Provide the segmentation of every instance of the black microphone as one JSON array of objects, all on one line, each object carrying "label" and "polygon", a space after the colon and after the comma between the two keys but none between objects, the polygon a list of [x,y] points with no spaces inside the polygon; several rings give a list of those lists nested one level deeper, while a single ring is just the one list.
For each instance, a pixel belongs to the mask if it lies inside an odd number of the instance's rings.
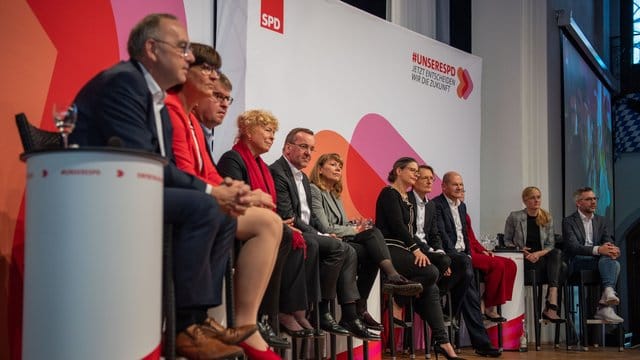
[{"label": "black microphone", "polygon": [[113,136],[108,139],[107,144],[110,147],[118,148],[122,148],[124,144],[123,139],[117,136]]}]

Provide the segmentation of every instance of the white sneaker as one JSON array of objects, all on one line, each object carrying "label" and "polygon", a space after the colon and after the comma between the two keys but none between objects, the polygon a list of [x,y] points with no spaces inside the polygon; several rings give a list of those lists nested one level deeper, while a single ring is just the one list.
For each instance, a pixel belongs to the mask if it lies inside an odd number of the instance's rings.
[{"label": "white sneaker", "polygon": [[602,303],[610,306],[613,305],[618,305],[620,302],[619,298],[618,298],[616,293],[612,287],[606,287],[603,292],[601,298],[600,303]]},{"label": "white sneaker", "polygon": [[620,323],[624,321],[624,319],[617,315],[613,309],[613,308],[609,306],[604,306],[606,307],[601,307],[596,313],[593,318],[613,323]]}]

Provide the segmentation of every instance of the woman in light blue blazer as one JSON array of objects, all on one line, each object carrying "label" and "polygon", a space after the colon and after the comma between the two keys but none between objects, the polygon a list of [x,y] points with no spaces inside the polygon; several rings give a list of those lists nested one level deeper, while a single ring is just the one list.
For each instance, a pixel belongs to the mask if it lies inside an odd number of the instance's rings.
[{"label": "woman in light blue blazer", "polygon": [[358,312],[367,326],[373,329],[381,329],[381,325],[371,317],[367,311],[366,302],[378,272],[378,267],[386,274],[387,283],[411,292],[417,288],[421,288],[420,284],[408,280],[397,271],[391,261],[391,257],[383,236],[379,230],[371,224],[361,223],[357,225],[349,225],[340,196],[342,189],[342,172],[343,162],[338,154],[331,153],[320,156],[312,170],[310,177],[312,200],[312,212],[317,219],[318,230],[325,233],[332,234],[348,242],[356,251],[358,255],[358,269],[357,284],[361,298],[357,303]]},{"label": "woman in light blue blazer", "polygon": [[560,322],[565,321],[558,316],[558,307],[557,296],[561,273],[562,262],[561,251],[555,248],[555,241],[552,217],[550,213],[541,208],[541,192],[537,187],[529,186],[522,191],[522,200],[525,205],[525,209],[511,212],[506,221],[504,233],[504,245],[517,247],[523,250],[525,257],[525,270],[536,270],[536,278],[542,278],[546,275],[548,284],[546,305],[541,318],[554,322]]}]

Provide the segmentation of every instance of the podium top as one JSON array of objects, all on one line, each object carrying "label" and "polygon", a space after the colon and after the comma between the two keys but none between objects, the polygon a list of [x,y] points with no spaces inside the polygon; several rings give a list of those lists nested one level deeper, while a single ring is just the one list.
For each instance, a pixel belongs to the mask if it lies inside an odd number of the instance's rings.
[{"label": "podium top", "polygon": [[38,155],[60,153],[66,154],[91,153],[91,152],[104,154],[106,153],[137,156],[157,161],[164,166],[168,164],[169,159],[158,154],[142,150],[137,149],[114,147],[83,147],[79,148],[53,149],[43,149],[26,152],[19,155],[20,160],[24,162],[30,158]]}]

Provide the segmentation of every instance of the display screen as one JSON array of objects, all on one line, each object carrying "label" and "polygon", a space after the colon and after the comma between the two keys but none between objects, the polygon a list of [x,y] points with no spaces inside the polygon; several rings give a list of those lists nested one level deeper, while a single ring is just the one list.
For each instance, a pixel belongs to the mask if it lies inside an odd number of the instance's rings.
[{"label": "display screen", "polygon": [[564,164],[565,216],[569,215],[576,210],[573,192],[580,187],[588,186],[592,188],[599,200],[596,213],[607,217],[613,225],[613,145],[610,91],[591,68],[567,37],[562,34],[563,64],[564,141]]}]

